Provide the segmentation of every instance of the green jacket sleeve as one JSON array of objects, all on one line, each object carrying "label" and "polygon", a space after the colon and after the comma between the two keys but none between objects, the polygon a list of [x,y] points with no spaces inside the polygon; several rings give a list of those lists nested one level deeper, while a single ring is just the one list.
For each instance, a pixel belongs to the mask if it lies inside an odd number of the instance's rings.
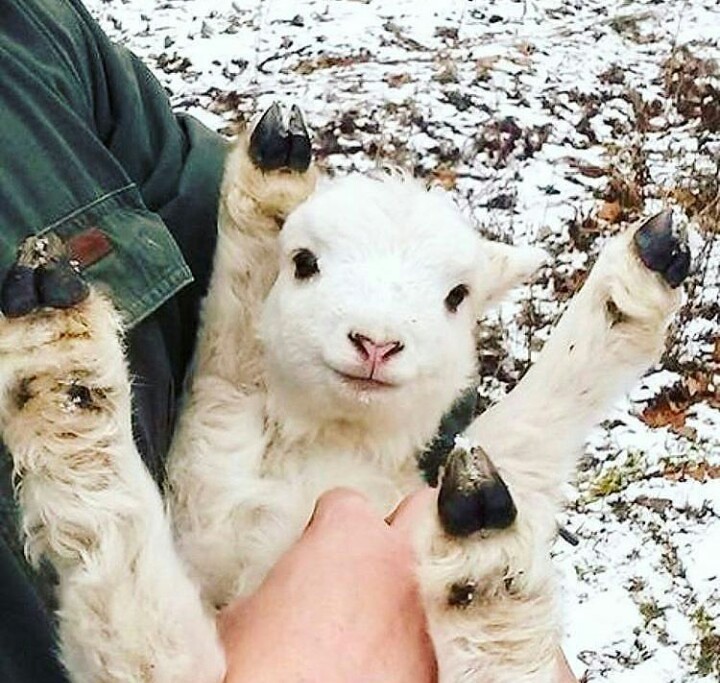
[{"label": "green jacket sleeve", "polygon": [[189,117],[174,115],[162,86],[130,52],[111,43],[77,0],[18,0],[5,3],[0,36],[0,61],[3,70],[0,121],[0,275],[7,268],[20,241],[29,234],[53,231],[68,240],[90,231],[104,238],[103,249],[91,240],[73,242],[86,248],[77,255],[89,278],[107,287],[132,327],[195,277],[204,283],[208,276],[214,242],[217,199],[225,151],[224,140]]}]

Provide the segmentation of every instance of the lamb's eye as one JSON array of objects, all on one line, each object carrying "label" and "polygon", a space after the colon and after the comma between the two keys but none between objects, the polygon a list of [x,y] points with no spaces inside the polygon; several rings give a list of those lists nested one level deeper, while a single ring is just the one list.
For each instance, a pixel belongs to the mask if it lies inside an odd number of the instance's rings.
[{"label": "lamb's eye", "polygon": [[295,265],[295,278],[299,280],[308,279],[319,272],[318,261],[314,253],[307,249],[299,249],[293,256],[293,261]]},{"label": "lamb's eye", "polygon": [[445,299],[445,306],[451,313],[455,313],[460,305],[469,293],[469,289],[466,285],[462,284],[453,288],[449,293]]}]

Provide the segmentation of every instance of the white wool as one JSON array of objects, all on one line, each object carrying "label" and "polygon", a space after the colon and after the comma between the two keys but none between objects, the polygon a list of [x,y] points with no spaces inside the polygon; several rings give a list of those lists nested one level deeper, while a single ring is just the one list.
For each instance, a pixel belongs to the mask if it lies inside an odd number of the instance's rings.
[{"label": "white wool", "polygon": [[[402,496],[422,485],[415,458],[435,433],[442,415],[472,380],[475,373],[475,323],[486,302],[529,276],[544,255],[537,249],[504,247],[499,259],[492,244],[480,238],[444,192],[426,190],[419,182],[398,173],[374,178],[355,176],[321,182],[316,192],[289,214],[278,238],[274,221],[266,259],[255,259],[253,279],[267,284],[265,302],[252,308],[245,296],[228,296],[228,283],[239,266],[233,256],[266,239],[270,224],[257,221],[268,210],[257,200],[248,214],[221,221],[215,270],[207,299],[195,375],[171,458],[170,475],[176,497],[173,512],[181,548],[210,601],[221,605],[239,592],[251,590],[305,526],[318,495],[332,486],[350,486],[364,492],[381,512],[388,512]],[[387,366],[382,377],[394,387],[366,391],[350,385],[337,374],[359,372],[357,354],[347,335],[354,331],[375,339],[401,341],[404,348]],[[308,280],[296,280],[292,256],[300,249],[309,249],[317,256],[319,273]],[[250,340],[258,340],[262,367],[251,372],[234,361]],[[455,286],[466,284],[471,292],[455,314],[447,310],[444,299]],[[239,158],[229,162],[244,173],[258,173]],[[523,261],[524,269],[506,268],[511,254]],[[234,326],[234,345],[226,343],[228,319]],[[211,558],[217,553],[226,571],[219,573]],[[276,181],[288,185],[294,177],[281,175]]]},{"label": "white wool", "polygon": [[[402,173],[371,178],[357,175],[320,182],[314,193],[287,214],[267,275],[254,275],[268,284],[261,305],[250,311],[244,299],[230,299],[222,282],[227,276],[217,266],[207,301],[196,376],[170,468],[176,498],[174,517],[181,548],[208,601],[219,605],[256,587],[272,564],[302,532],[318,495],[333,486],[350,486],[363,492],[383,514],[421,484],[415,458],[437,430],[440,418],[475,375],[475,326],[477,319],[512,287],[527,279],[545,258],[543,250],[492,243],[479,237],[444,191],[426,188]],[[561,624],[555,605],[554,575],[549,558],[560,494],[585,435],[607,407],[660,355],[668,317],[677,305],[678,295],[642,266],[631,250],[629,233],[612,241],[536,364],[510,396],[473,423],[465,438],[487,450],[511,489],[520,514],[511,529],[457,540],[444,535],[432,510],[418,535],[419,573],[443,683],[466,681],[551,681]],[[355,331],[377,340],[402,342],[404,348],[386,367],[382,377],[395,387],[363,392],[337,375],[357,372],[357,354],[347,335]],[[231,264],[222,252],[240,253],[268,227],[247,213],[221,225],[217,262]],[[226,372],[249,339],[259,340],[260,369],[254,377]],[[448,607],[449,589],[460,581],[478,585],[476,599],[466,608]],[[296,280],[293,254],[308,248],[317,258],[318,273],[307,280]],[[236,346],[215,343],[215,330],[227,319],[245,321],[235,337]],[[443,303],[450,290],[461,283],[469,286],[469,298],[452,314]],[[612,328],[605,314],[608,298],[629,315],[630,321]]]},{"label": "white wool", "polygon": [[[4,441],[12,455],[28,555],[35,562],[43,555],[54,564],[58,577],[60,655],[74,683],[218,683],[225,667],[211,614],[202,607],[198,592],[176,552],[161,498],[136,449],[131,428],[130,387],[116,315],[109,301],[94,293],[78,307],[11,320],[0,318],[0,365],[3,369],[0,420]],[[91,405],[86,407],[67,393],[74,384],[87,388]]]}]

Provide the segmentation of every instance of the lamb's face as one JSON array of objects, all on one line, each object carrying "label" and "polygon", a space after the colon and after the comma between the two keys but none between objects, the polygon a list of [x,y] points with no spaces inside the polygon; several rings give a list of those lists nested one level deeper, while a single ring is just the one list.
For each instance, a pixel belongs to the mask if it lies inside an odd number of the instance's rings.
[{"label": "lamb's face", "polygon": [[[480,309],[495,297],[498,287],[506,288],[508,275],[517,280],[511,263],[504,274],[496,273],[498,256],[493,245],[481,239],[442,191],[428,192],[414,181],[392,178],[381,180],[353,176],[327,183],[289,217],[281,233],[279,276],[265,304],[263,334],[271,384],[304,412],[340,419],[368,419],[406,423],[408,419],[438,417],[470,382],[475,368],[474,328]],[[537,250],[532,250],[532,265],[524,255],[522,278],[537,262]],[[519,250],[498,246],[507,265],[507,256]]]}]

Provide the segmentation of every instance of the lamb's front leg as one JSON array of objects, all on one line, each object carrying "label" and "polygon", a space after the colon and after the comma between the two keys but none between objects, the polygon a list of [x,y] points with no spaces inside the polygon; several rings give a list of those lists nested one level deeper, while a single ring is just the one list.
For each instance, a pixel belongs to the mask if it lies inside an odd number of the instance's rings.
[{"label": "lamb's front leg", "polygon": [[640,228],[617,236],[606,246],[583,289],[571,303],[536,362],[512,393],[477,419],[466,433],[469,441],[483,448],[455,451],[447,465],[439,500],[439,515],[422,536],[421,574],[428,607],[431,631],[437,649],[441,683],[471,681],[553,683],[560,623],[554,598],[554,574],[548,552],[554,536],[561,484],[566,481],[587,433],[623,391],[627,390],[662,353],[668,321],[681,300],[676,288],[688,273],[689,257],[686,245],[673,233],[670,213],[656,216]]},{"label": "lamb's front leg", "polygon": [[633,386],[647,369],[661,357],[669,321],[681,303],[679,285],[688,274],[690,262],[687,244],[673,232],[672,213],[666,212],[654,217],[638,228],[629,230],[611,239],[601,253],[586,283],[563,315],[535,363],[508,397],[477,418],[466,433],[470,440],[483,446],[501,470],[509,470],[516,484],[555,496],[574,468],[576,457],[591,427],[598,423],[616,400]]},{"label": "lamb's front leg", "polygon": [[298,107],[292,107],[286,120],[278,104],[263,113],[256,125],[236,143],[227,163],[221,194],[218,241],[209,292],[204,303],[194,371],[172,447],[169,465],[174,525],[179,547],[195,578],[202,584],[204,598],[209,604],[220,605],[255,586],[276,557],[278,548],[285,548],[296,535],[297,505],[289,499],[293,492],[260,477],[261,460],[273,437],[265,415],[262,353],[257,326],[264,301],[278,270],[277,236],[287,215],[313,192],[318,173],[311,163],[310,139]]},{"label": "lamb's front leg", "polygon": [[191,584],[175,552],[161,498],[134,445],[131,427],[130,385],[122,350],[119,321],[110,302],[87,286],[69,264],[58,239],[31,238],[21,247],[20,257],[3,284],[0,323],[0,428],[13,460],[15,482],[28,555],[35,562],[43,555],[54,565],[58,576],[60,654],[72,680],[79,683],[219,683],[225,666],[212,620],[202,609],[197,588]]},{"label": "lamb's front leg", "polygon": [[315,187],[318,175],[311,161],[310,137],[299,109],[293,105],[286,122],[281,108],[274,103],[260,118],[252,129],[238,139],[229,155],[222,184],[219,209],[218,238],[208,294],[203,304],[202,323],[196,349],[194,376],[212,375],[221,378],[245,393],[255,391],[262,386],[262,355],[257,332],[257,323],[263,302],[277,275],[277,235],[289,213],[308,197]]}]

